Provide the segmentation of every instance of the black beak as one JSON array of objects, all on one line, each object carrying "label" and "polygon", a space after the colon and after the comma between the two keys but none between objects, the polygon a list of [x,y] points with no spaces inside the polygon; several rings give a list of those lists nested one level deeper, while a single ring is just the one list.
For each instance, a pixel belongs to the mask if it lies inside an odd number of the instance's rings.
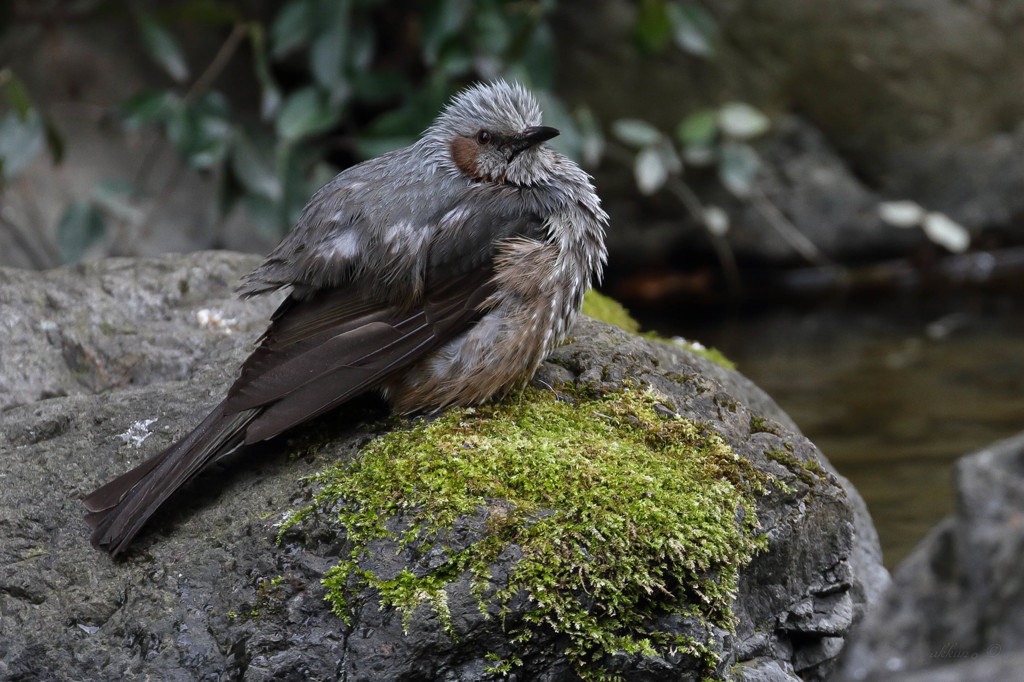
[{"label": "black beak", "polygon": [[546,126],[535,126],[524,129],[520,135],[525,142],[530,146],[549,140],[559,135],[560,131],[554,128]]},{"label": "black beak", "polygon": [[509,153],[508,159],[510,162],[523,151],[531,147],[553,138],[559,135],[561,132],[554,128],[546,126],[534,126],[525,129],[520,133],[511,138],[508,145]]}]

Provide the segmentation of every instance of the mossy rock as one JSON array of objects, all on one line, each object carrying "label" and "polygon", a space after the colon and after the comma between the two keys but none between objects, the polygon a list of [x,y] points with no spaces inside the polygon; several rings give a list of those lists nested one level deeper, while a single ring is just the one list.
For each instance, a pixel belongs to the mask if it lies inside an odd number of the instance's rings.
[{"label": "mossy rock", "polygon": [[[767,600],[758,597],[753,613],[739,597],[755,583],[791,582],[790,567],[802,561],[812,572],[849,550],[850,530],[842,490],[820,470],[811,444],[782,425],[756,415],[702,374],[715,365],[669,344],[655,343],[596,322],[580,322],[581,337],[556,352],[528,390],[486,407],[448,410],[436,418],[410,421],[368,443],[357,455],[328,468],[309,482],[316,498],[289,513],[282,532],[285,546],[304,545],[335,560],[322,578],[332,610],[348,627],[350,653],[383,678],[402,679],[399,659],[422,652],[434,659],[473,661],[473,672],[454,679],[498,679],[507,672],[523,679],[724,679],[737,661],[736,640],[771,637],[778,623],[758,610],[795,588],[791,583]],[[770,539],[793,520],[785,510],[802,506],[831,542],[809,539],[781,547]],[[818,543],[829,557],[808,558]]]},{"label": "mossy rock", "polygon": [[[674,414],[648,389],[630,386],[591,395],[572,387],[532,388],[488,407],[449,410],[434,421],[420,420],[370,443],[354,461],[331,468],[316,478],[324,487],[313,503],[290,517],[283,532],[320,509],[341,509],[334,519],[347,536],[349,552],[324,578],[333,610],[349,624],[357,601],[368,598],[401,612],[406,630],[417,607],[427,604],[441,624],[455,637],[446,591],[467,575],[472,578],[481,613],[503,615],[512,653],[491,651],[491,673],[517,669],[533,640],[560,638],[575,672],[586,680],[607,678],[606,660],[620,652],[648,656],[689,655],[704,674],[714,674],[721,661],[710,644],[712,628],[731,629],[738,572],[766,542],[758,533],[755,498],[771,480],[738,455],[712,429]],[[667,616],[688,616],[706,627],[708,635],[700,640],[654,624]],[[393,564],[381,569],[375,553],[392,548],[408,561],[395,576]],[[530,605],[510,619],[510,604],[522,594]],[[477,531],[466,537],[465,518],[478,518]]]},{"label": "mossy rock", "polygon": [[[586,315],[597,320],[611,324],[629,333],[640,334],[641,326],[639,322],[632,317],[627,309],[619,302],[594,290],[590,290],[586,294],[581,312]],[[645,338],[674,345],[682,349],[702,356],[727,369],[736,369],[736,365],[717,349],[712,347],[707,347],[698,342],[686,340],[680,337],[667,338],[661,335],[656,331],[647,331],[642,334]]]},{"label": "mossy rock", "polygon": [[[824,680],[868,591],[865,581],[883,572],[867,533],[854,534],[871,523],[857,512],[855,491],[844,491],[817,450],[764,393],[740,375],[689,352],[581,316],[570,342],[554,350],[527,393],[475,411],[450,411],[433,422],[390,418],[382,404],[367,399],[242,453],[201,475],[158,513],[123,558],[115,562],[91,549],[79,497],[187,432],[225,393],[275,302],[237,303],[231,293],[232,278],[252,268],[252,257],[221,253],[118,260],[42,273],[4,272],[7,294],[0,303],[13,335],[5,358],[15,382],[0,417],[0,444],[5,464],[0,510],[11,531],[0,535],[6,589],[0,591],[0,679],[274,679],[480,682],[499,679],[556,682],[605,675],[638,682],[744,675],[763,679]],[[68,349],[92,348],[95,366],[141,368],[97,395],[69,379]],[[326,470],[351,476],[352,496],[327,496],[276,544],[281,525],[332,485],[316,478]],[[238,334],[196,328],[194,311],[214,307],[239,320]],[[118,334],[80,336],[83,314],[115,324]],[[372,507],[361,538],[337,520]],[[126,442],[125,435],[137,421],[152,420],[146,440]],[[422,467],[423,477],[389,475],[401,463]],[[343,581],[345,561],[355,561],[359,570]],[[673,532],[684,552],[671,552]],[[436,490],[458,491],[445,501]]]}]

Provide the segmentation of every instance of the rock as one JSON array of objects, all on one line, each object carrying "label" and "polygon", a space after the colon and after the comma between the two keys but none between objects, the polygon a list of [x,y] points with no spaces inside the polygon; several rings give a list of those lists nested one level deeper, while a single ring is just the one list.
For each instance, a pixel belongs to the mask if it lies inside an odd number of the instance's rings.
[{"label": "rock", "polygon": [[[209,364],[208,357],[220,345],[244,353],[247,346],[239,343],[238,333],[250,342],[263,328],[278,299],[240,301],[231,291],[240,271],[255,268],[262,259],[212,251],[192,256],[174,256],[145,260],[115,259],[52,270],[42,280],[38,273],[14,269],[0,269],[0,305],[4,352],[0,354],[0,410],[53,397],[104,392],[134,386],[184,379],[195,372],[198,366]],[[223,323],[205,328],[197,323],[197,314],[204,310],[218,314]]]},{"label": "rock", "polygon": [[[329,609],[321,579],[338,561],[346,540],[316,523],[276,544],[277,526],[289,511],[308,502],[317,485],[305,479],[332,462],[346,461],[379,434],[385,409],[369,399],[240,455],[199,479],[154,518],[123,561],[114,562],[90,548],[79,499],[93,487],[159,450],[193,426],[220,399],[272,308],[273,301],[233,303],[229,286],[256,261],[236,254],[209,253],[140,260],[116,260],[40,273],[0,271],[0,318],[9,324],[11,343],[3,353],[6,403],[0,414],[0,530],[0,679],[215,679],[486,680],[487,652],[514,653],[498,618],[483,619],[468,575],[446,588],[453,629],[460,637],[452,640],[429,608],[419,607],[403,633],[402,617],[365,594],[348,626]],[[644,339],[590,319],[581,319],[572,342],[558,349],[538,374],[535,386],[561,382],[611,390],[635,379],[656,391],[661,407],[710,426],[740,455],[778,479],[757,501],[758,518],[768,546],[740,572],[733,633],[681,615],[668,618],[659,626],[690,635],[722,656],[714,669],[723,676],[734,663],[747,680],[824,679],[846,635],[885,574],[877,560],[879,548],[855,493],[828,471],[823,457],[766,395],[741,376],[673,346]],[[619,654],[605,663],[625,680],[699,679],[704,665],[690,657]],[[534,641],[508,679],[574,680],[563,652],[564,638]],[[238,333],[225,334],[220,325],[198,326],[195,309],[220,308]],[[459,520],[453,546],[479,533],[485,518],[471,515]],[[497,577],[515,565],[520,555],[510,544],[493,567]],[[375,557],[399,570],[401,557],[384,548]]]},{"label": "rock", "polygon": [[[754,182],[760,201],[740,200],[725,190],[715,177],[698,171],[689,173],[686,180],[706,204],[722,207],[731,217],[727,243],[742,263],[807,264],[806,258],[765,219],[777,210],[826,258],[841,262],[894,257],[914,251],[928,241],[920,229],[897,229],[879,219],[878,206],[883,200],[879,192],[866,186],[826,137],[803,117],[788,115],[779,117],[772,132],[754,143],[763,164]],[[614,224],[629,228],[610,231],[609,240],[618,269],[641,271],[670,254],[675,261],[686,263],[693,259],[694,250],[711,253],[705,228],[684,214],[675,198],[658,195],[641,204],[630,198],[629,180],[610,168],[597,172],[597,183],[607,201]]]},{"label": "rock", "polygon": [[[943,0],[906,6],[869,0],[822,2],[815,0],[731,0],[699,3],[713,16],[721,36],[715,58],[697,59],[672,46],[648,55],[631,44],[639,4],[620,0],[595,5],[576,0],[559,4],[556,26],[561,37],[559,94],[574,104],[585,104],[603,121],[638,117],[652,122],[671,135],[687,114],[730,101],[744,101],[770,114],[778,128],[757,146],[765,163],[758,185],[789,220],[827,255],[842,263],[904,255],[929,244],[921,230],[895,230],[879,223],[876,206],[880,200],[912,199],[931,211],[940,211],[967,228],[975,242],[1003,245],[1020,242],[1024,198],[1018,190],[1024,180],[1024,74],[1003,66],[1024,60],[1024,42],[1016,38],[1016,24],[1024,11],[1024,0],[1008,0],[994,5]],[[613,261],[618,269],[631,260],[662,261],[666,240],[677,243],[673,263],[692,263],[694,249],[710,254],[707,238],[668,191],[638,203],[627,164],[605,163],[596,183],[612,209],[613,225],[623,226]],[[728,240],[741,257],[758,265],[803,261],[749,201],[737,202],[714,190],[700,169],[690,167],[684,176],[705,202],[727,207],[733,227]],[[642,203],[661,223],[636,219],[630,204]],[[794,137],[786,114],[798,113],[807,132]],[[651,240],[637,239],[636,232],[652,231]]]},{"label": "rock", "polygon": [[837,680],[1004,680],[1017,678],[1024,655],[1024,590],[1019,576],[1024,554],[1024,434],[998,443],[961,459],[956,468],[957,505],[954,515],[940,523],[894,573],[892,586],[857,628],[845,653]]}]

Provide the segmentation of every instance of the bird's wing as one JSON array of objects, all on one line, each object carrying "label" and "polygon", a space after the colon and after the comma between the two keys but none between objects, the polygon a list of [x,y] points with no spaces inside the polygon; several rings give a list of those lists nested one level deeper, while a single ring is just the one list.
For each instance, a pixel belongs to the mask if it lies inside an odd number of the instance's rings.
[{"label": "bird's wing", "polygon": [[429,166],[419,161],[411,148],[405,148],[364,162],[343,171],[313,195],[295,225],[259,268],[243,279],[239,294],[250,296],[290,286],[303,293],[358,284],[369,297],[400,299],[422,276],[422,257],[434,228],[431,218],[443,210],[454,199],[449,192],[427,190],[433,185]]},{"label": "bird's wing", "polygon": [[547,227],[540,215],[539,207],[529,200],[531,194],[521,188],[493,183],[470,185],[464,189],[459,202],[435,217],[436,227],[431,238],[425,271],[427,285],[481,267],[492,266],[500,243],[512,238],[523,238],[545,241],[549,238]]},{"label": "bird's wing", "polygon": [[[245,441],[250,443],[273,436],[376,386],[463,331],[483,313],[482,306],[493,291],[493,264],[499,244],[508,237],[546,238],[546,228],[541,218],[525,206],[517,189],[496,185],[466,187],[444,201],[425,199],[417,220],[398,198],[383,219],[378,218],[371,224],[363,219],[352,220],[342,229],[330,230],[320,243],[344,243],[350,234],[359,233],[361,257],[365,260],[358,290],[352,283],[308,291],[308,268],[300,264],[290,265],[299,293],[285,300],[257,349],[243,365],[241,376],[230,391],[225,406],[228,412],[259,408],[263,411],[247,428]],[[395,246],[400,226],[426,225],[430,240],[418,244]],[[406,282],[412,278],[416,294],[397,299],[379,293],[380,281]],[[329,215],[358,214],[358,209],[348,205]],[[420,238],[420,228],[404,233],[416,243]],[[345,193],[353,180],[334,191]],[[308,248],[292,254],[310,253]]]},{"label": "bird's wing", "polygon": [[231,388],[224,404],[228,413],[260,408],[262,412],[247,426],[245,441],[250,443],[269,438],[322,413],[375,386],[461,332],[481,314],[481,306],[491,293],[490,272],[483,267],[433,287],[416,305],[404,310],[363,301],[356,292],[345,290],[321,290],[308,300],[288,299],[277,312],[259,347],[244,364],[239,378]]},{"label": "bird's wing", "polygon": [[486,311],[487,301],[493,291],[493,260],[500,241],[512,237],[543,238],[544,225],[532,212],[519,210],[509,201],[478,201],[466,209],[447,208],[432,215],[433,240],[420,248],[421,293],[410,306],[394,306],[349,284],[291,295],[273,315],[271,324],[226,397],[192,433],[131,471],[96,490],[84,500],[95,546],[120,554],[152,514],[172,493],[206,466],[242,444],[269,438],[380,384],[462,332]]},{"label": "bird's wing", "polygon": [[[302,295],[318,290],[358,285],[364,298],[403,302],[424,292],[423,286],[487,265],[493,258],[497,242],[515,236],[545,240],[549,237],[540,215],[548,213],[538,200],[544,190],[492,183],[471,183],[427,174],[424,165],[409,157],[409,148],[362,163],[341,173],[313,196],[294,227],[260,267],[243,279],[239,292],[246,297],[289,286]],[[394,167],[412,169],[398,175]]]}]

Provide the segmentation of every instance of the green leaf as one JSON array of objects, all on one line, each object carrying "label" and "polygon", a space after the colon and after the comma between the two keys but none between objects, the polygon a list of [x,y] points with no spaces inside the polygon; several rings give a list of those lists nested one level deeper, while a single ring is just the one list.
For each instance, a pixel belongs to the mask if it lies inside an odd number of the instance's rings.
[{"label": "green leaf", "polygon": [[286,140],[294,141],[313,134],[322,132],[334,126],[340,118],[339,112],[329,106],[325,95],[314,86],[308,86],[290,94],[287,98],[276,122],[277,134]]},{"label": "green leaf", "polygon": [[523,56],[521,60],[530,76],[530,82],[533,87],[541,89],[549,89],[555,86],[555,69],[557,62],[557,56],[554,35],[546,22],[541,22],[534,27],[523,49]]},{"label": "green leaf", "polygon": [[424,60],[429,66],[435,64],[440,54],[443,44],[460,30],[466,21],[468,6],[467,0],[431,0],[428,5],[423,15],[421,35],[421,47]]},{"label": "green leaf", "polygon": [[271,73],[266,46],[266,38],[263,25],[257,22],[248,23],[250,43],[252,48],[254,64],[254,71],[261,88],[261,100],[260,111],[262,120],[270,120],[276,115],[280,108],[283,98],[281,91]]},{"label": "green leaf", "polygon": [[0,82],[3,86],[4,96],[8,107],[17,113],[23,123],[28,117],[29,113],[33,108],[32,102],[22,81],[9,68],[0,69]]},{"label": "green leaf", "polygon": [[496,56],[504,55],[512,43],[513,33],[511,23],[495,4],[490,4],[485,7],[478,7],[474,20],[472,35],[475,51]]},{"label": "green leaf", "polygon": [[[260,235],[272,240],[279,239],[289,227],[283,219],[280,204],[260,195],[243,194],[240,199]],[[230,194],[224,197],[225,202],[231,199]]]},{"label": "green leaf", "polygon": [[94,191],[94,197],[100,198],[104,201],[114,198],[118,198],[122,200],[133,200],[142,198],[145,194],[143,190],[137,185],[131,181],[124,179],[111,178],[101,181],[96,187]]},{"label": "green leaf", "polygon": [[102,208],[104,213],[111,215],[118,220],[123,220],[130,223],[140,221],[143,213],[138,205],[138,201],[143,195],[141,188],[126,180],[109,179],[99,183],[95,188],[92,195],[94,206],[98,209]]},{"label": "green leaf", "polygon": [[403,106],[386,111],[373,120],[365,129],[366,133],[370,136],[404,136],[413,135],[417,132],[418,108],[414,102],[409,102]]},{"label": "green leaf", "polygon": [[307,43],[313,33],[311,4],[306,0],[290,0],[279,11],[271,27],[272,55],[276,58],[281,58],[301,46]]},{"label": "green leaf", "polygon": [[215,92],[209,92],[193,106],[184,110],[168,121],[167,130],[169,139],[192,167],[202,169],[212,168],[226,157],[231,139],[232,131],[227,103],[223,96]]},{"label": "green leaf", "polygon": [[703,223],[710,234],[721,237],[728,233],[730,226],[730,222],[728,214],[721,208],[717,206],[711,205],[705,208],[703,214]]},{"label": "green leaf", "polygon": [[691,144],[684,147],[682,156],[684,161],[689,165],[695,167],[709,167],[717,164],[717,155],[718,151],[716,147],[712,142],[705,144]]},{"label": "green leaf", "polygon": [[354,27],[350,30],[348,63],[351,71],[358,73],[365,73],[371,69],[374,56],[376,52],[377,38],[373,25],[368,22]]},{"label": "green leaf", "polygon": [[643,50],[651,53],[663,51],[668,42],[672,29],[665,0],[641,0],[634,26],[634,37],[638,45]]},{"label": "green leaf", "polygon": [[352,2],[343,0],[333,0],[319,5],[317,35],[313,38],[309,51],[310,68],[316,82],[324,91],[329,92],[333,103],[340,103],[341,99],[337,94],[343,89],[347,91],[347,86],[344,82],[345,64],[348,54],[349,17]]},{"label": "green leaf", "polygon": [[674,2],[667,6],[668,17],[671,25],[673,41],[683,50],[695,56],[706,58],[714,56],[718,34],[718,27],[711,15],[702,7],[692,2]]},{"label": "green leaf", "polygon": [[408,145],[415,141],[419,116],[416,106],[411,103],[402,107],[388,111],[378,117],[366,128],[365,133],[358,138],[356,144],[357,153],[362,159],[372,158],[379,155]]},{"label": "green leaf", "polygon": [[641,193],[645,195],[651,195],[663,186],[669,175],[662,155],[655,147],[645,147],[636,156],[634,167],[634,173],[637,186]]},{"label": "green leaf", "polygon": [[[41,123],[45,142],[54,163],[60,163],[63,158],[65,145],[63,137],[50,116],[35,109],[27,90],[19,77],[10,68],[2,68],[0,72],[0,86],[3,90],[5,101],[10,110],[17,114],[19,121],[29,133],[23,141],[28,146],[25,150],[35,155],[31,148],[35,143],[35,117]],[[11,159],[5,159],[0,153],[0,161],[4,168],[10,168],[13,158],[15,173],[21,162],[16,160],[17,154],[13,154]],[[8,155],[13,150],[8,146]]]},{"label": "green leaf", "polygon": [[942,213],[936,212],[928,212],[924,218],[922,225],[925,234],[930,240],[954,253],[963,253],[969,248],[971,239],[969,232],[961,225]]},{"label": "green leaf", "polygon": [[435,67],[435,72],[441,73],[448,81],[458,81],[466,77],[472,77],[474,70],[475,57],[467,45],[458,40],[447,44],[442,50]]},{"label": "green leaf", "polygon": [[734,195],[741,199],[749,197],[758,171],[761,165],[760,158],[755,150],[745,143],[726,141],[721,148],[718,169],[719,177],[724,186]]},{"label": "green leaf", "polygon": [[915,202],[908,200],[883,202],[878,205],[879,217],[888,224],[897,227],[904,228],[915,227],[921,225],[926,215],[925,209]]},{"label": "green leaf", "polygon": [[16,111],[8,111],[0,120],[0,163],[3,179],[8,180],[12,178],[37,156],[43,147],[45,140],[44,124],[38,112],[31,108],[23,121]]},{"label": "green leaf", "polygon": [[173,92],[166,90],[152,90],[142,92],[134,96],[121,106],[121,110],[125,126],[132,128],[140,127],[145,124],[156,122],[165,122],[182,111],[182,100]]},{"label": "green leaf", "polygon": [[678,153],[670,139],[666,136],[662,136],[654,146],[658,152],[667,171],[671,174],[680,174],[683,170],[683,164]]},{"label": "green leaf", "polygon": [[266,145],[262,145],[249,135],[239,132],[233,141],[231,159],[231,168],[236,178],[247,193],[264,196],[272,201],[279,201],[283,195],[283,190],[276,172],[272,152]]},{"label": "green leaf", "polygon": [[655,144],[662,136],[661,132],[651,124],[642,119],[617,119],[612,125],[612,131],[622,142],[638,147],[642,147]]},{"label": "green leaf", "polygon": [[138,19],[140,33],[144,48],[151,58],[176,82],[184,82],[189,77],[189,70],[183,52],[174,36],[156,20],[147,14],[139,14]]},{"label": "green leaf", "polygon": [[408,92],[411,86],[403,72],[395,69],[381,68],[370,72],[362,70],[355,72],[352,81],[354,96],[364,103],[380,103]]},{"label": "green leaf", "polygon": [[677,132],[677,138],[684,146],[699,145],[710,145],[714,140],[718,130],[717,111],[710,109],[702,109],[688,115],[679,125]]},{"label": "green leaf", "polygon": [[298,220],[310,196],[307,181],[307,169],[309,165],[308,155],[300,154],[296,148],[281,144],[278,160],[278,169],[284,193],[279,212],[281,231],[283,233]]},{"label": "green leaf", "polygon": [[345,32],[332,32],[323,33],[315,39],[310,46],[309,55],[310,67],[314,77],[314,81],[326,92],[331,93],[331,99],[336,103],[341,103],[346,98],[336,93],[347,93],[349,89],[347,80],[344,76],[345,69],[346,37]]},{"label": "green leaf", "polygon": [[718,112],[718,125],[725,136],[738,140],[746,140],[754,138],[763,134],[769,130],[771,125],[770,119],[757,109],[748,104],[740,102],[734,102],[723,105]]},{"label": "green leaf", "polygon": [[58,246],[64,263],[75,263],[81,260],[88,248],[103,238],[106,233],[106,224],[102,215],[95,205],[86,201],[78,201],[69,205],[58,223],[57,232]]},{"label": "green leaf", "polygon": [[539,90],[535,93],[544,115],[544,123],[561,131],[559,135],[546,144],[569,157],[577,160],[582,157],[582,141],[579,129],[575,121],[561,101],[546,90]]},{"label": "green leaf", "polygon": [[260,193],[244,193],[242,201],[260,233],[271,239],[277,239],[295,223],[309,198],[309,189],[307,181],[307,170],[312,160],[312,154],[286,140],[279,140],[275,149],[274,170],[281,193],[276,199]]},{"label": "green leaf", "polygon": [[596,165],[601,159],[604,153],[605,139],[596,117],[589,108],[581,108],[577,113],[576,117],[581,139],[581,155],[583,163],[587,165]]}]

